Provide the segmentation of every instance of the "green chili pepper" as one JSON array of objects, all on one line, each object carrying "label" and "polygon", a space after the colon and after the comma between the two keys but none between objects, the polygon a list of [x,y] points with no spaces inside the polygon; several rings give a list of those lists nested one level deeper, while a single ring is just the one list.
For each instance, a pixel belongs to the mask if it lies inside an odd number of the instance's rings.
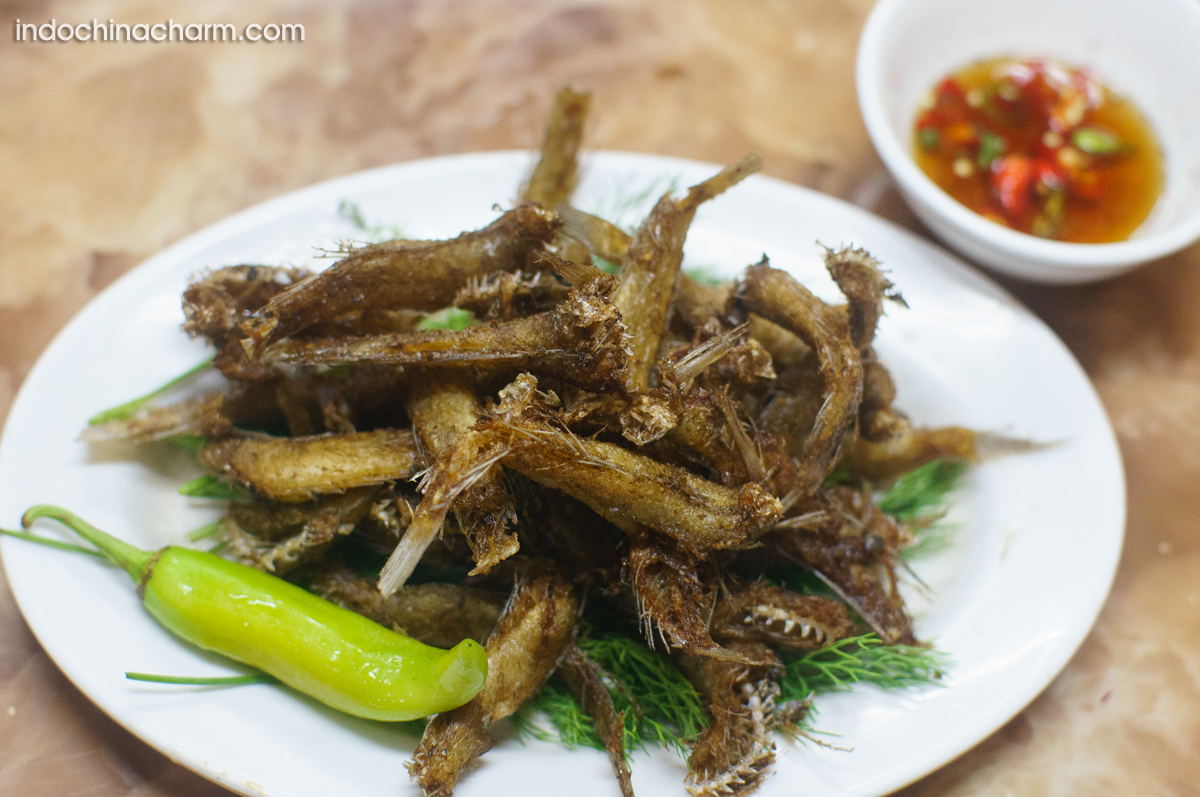
[{"label": "green chili pepper", "polygon": [[192,643],[254,667],[329,706],[357,716],[383,721],[406,721],[453,709],[471,700],[482,688],[487,674],[487,656],[481,644],[467,638],[448,651],[430,647],[355,614],[272,575],[199,551],[170,545],[156,552],[144,551],[107,534],[60,507],[41,505],[28,509],[21,522],[26,529],[40,516],[55,519],[72,529],[135,579],[146,610],[169,631]]},{"label": "green chili pepper", "polygon": [[976,160],[977,165],[982,169],[987,169],[991,167],[993,161],[1007,150],[1007,141],[1002,137],[985,131],[981,134],[980,145]]},{"label": "green chili pepper", "polygon": [[1123,152],[1129,148],[1120,138],[1110,131],[1092,127],[1080,127],[1072,133],[1071,140],[1074,146],[1086,153],[1093,155],[1103,155],[1119,153]]},{"label": "green chili pepper", "polygon": [[918,132],[918,142],[922,149],[926,151],[931,151],[937,148],[940,141],[940,134],[936,127],[923,127]]}]

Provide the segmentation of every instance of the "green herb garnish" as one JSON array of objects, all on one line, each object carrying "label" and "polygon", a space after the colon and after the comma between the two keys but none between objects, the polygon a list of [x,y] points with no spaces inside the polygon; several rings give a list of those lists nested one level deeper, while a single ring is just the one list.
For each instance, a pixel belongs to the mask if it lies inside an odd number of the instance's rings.
[{"label": "green herb garnish", "polygon": [[620,265],[612,262],[600,256],[592,253],[592,261],[595,266],[606,273],[614,275],[618,274],[620,270]]},{"label": "green herb garnish", "polygon": [[1084,152],[1091,155],[1103,155],[1116,154],[1126,151],[1131,148],[1112,132],[1097,127],[1081,127],[1072,132],[1071,139],[1073,145]]},{"label": "green herb garnish", "polygon": [[338,214],[349,221],[356,227],[367,235],[372,243],[390,240],[405,239],[404,229],[396,225],[370,222],[365,217],[357,203],[344,199],[338,206]]},{"label": "green herb garnish", "polygon": [[182,485],[177,492],[182,495],[195,498],[205,498],[229,500],[241,500],[248,497],[246,492],[240,488],[223,482],[215,476],[210,474],[205,474]]},{"label": "green herb garnish", "polygon": [[940,141],[940,136],[936,127],[924,127],[919,130],[917,134],[918,143],[922,150],[928,152],[936,149]]},{"label": "green herb garnish", "polygon": [[939,458],[917,468],[899,477],[888,492],[877,502],[881,510],[904,522],[926,518],[940,514],[948,493],[958,486],[968,465],[962,460]]},{"label": "green herb garnish", "polygon": [[426,315],[417,322],[416,327],[417,331],[445,330],[460,331],[474,325],[476,321],[475,316],[468,310],[457,308],[446,308]]},{"label": "green herb garnish", "polygon": [[710,286],[717,286],[728,281],[728,280],[718,276],[715,269],[709,266],[700,266],[698,267],[683,269],[684,273],[693,280],[703,285]]},{"label": "green herb garnish", "polygon": [[885,688],[901,688],[933,683],[939,680],[948,663],[945,654],[923,647],[903,645],[885,645],[873,632],[862,636],[848,638],[811,652],[786,664],[785,673],[780,682],[782,701],[803,700],[812,695],[850,690],[857,683],[870,683]]},{"label": "green herb garnish", "polygon": [[149,405],[153,400],[191,378],[206,370],[211,366],[213,358],[211,357],[197,365],[158,388],[140,397],[101,412],[90,418],[87,422],[89,426],[127,420]]},{"label": "green herb garnish", "polygon": [[1003,137],[987,132],[983,132],[980,137],[980,145],[976,160],[977,165],[982,169],[989,169],[993,161],[1007,149],[1007,142]]},{"label": "green herb garnish", "polygon": [[[610,689],[616,709],[624,712],[624,745],[627,754],[650,745],[659,745],[674,749],[681,755],[686,755],[687,748],[684,740],[698,734],[707,724],[700,696],[668,658],[645,647],[644,642],[619,634],[607,633],[594,638],[585,636],[579,640],[580,647],[616,681]],[[528,705],[528,711],[520,711],[512,719],[519,736],[558,742],[569,748],[584,746],[603,750],[605,746],[595,731],[592,718],[586,714],[562,681],[553,677]],[[535,724],[529,713],[534,711],[542,711],[553,730],[545,730]],[[640,718],[628,695],[633,695],[642,713]]]}]

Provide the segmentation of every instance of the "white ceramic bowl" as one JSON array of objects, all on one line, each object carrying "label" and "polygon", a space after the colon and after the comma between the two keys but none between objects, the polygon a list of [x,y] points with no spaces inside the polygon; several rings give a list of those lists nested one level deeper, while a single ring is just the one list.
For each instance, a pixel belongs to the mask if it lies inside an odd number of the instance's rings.
[{"label": "white ceramic bowl", "polygon": [[[860,39],[856,71],[859,104],[872,141],[915,213],[944,241],[981,264],[1018,277],[1045,282],[1074,283],[1103,279],[1178,250],[1200,238],[1200,3],[1195,0],[880,0],[870,15]],[[976,60],[1001,56],[1048,57],[1089,67],[1104,83],[1136,104],[1151,123],[1164,152],[1165,188],[1148,220],[1126,241],[1106,244],[1076,244],[1051,241],[1020,233],[984,219],[949,196],[922,172],[911,157],[912,127],[922,94],[942,78]]]}]

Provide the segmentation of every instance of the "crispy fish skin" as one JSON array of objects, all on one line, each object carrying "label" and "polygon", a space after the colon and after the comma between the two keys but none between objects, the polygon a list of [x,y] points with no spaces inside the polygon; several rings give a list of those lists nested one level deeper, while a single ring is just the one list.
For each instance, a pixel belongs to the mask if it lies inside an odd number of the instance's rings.
[{"label": "crispy fish skin", "polygon": [[806,564],[818,572],[871,626],[886,644],[917,644],[903,599],[897,588],[895,566],[900,548],[909,538],[903,528],[870,501],[870,496],[844,487],[822,488],[813,502],[802,508],[815,520],[800,527],[787,527],[786,521],[764,537],[764,543],[788,559]]},{"label": "crispy fish skin", "polygon": [[657,359],[683,255],[683,248],[687,233],[699,205],[717,196],[761,168],[761,156],[751,154],[707,180],[690,188],[683,198],[675,200],[668,193],[661,198],[634,235],[618,276],[620,286],[612,299],[620,310],[631,339],[629,344],[633,354],[626,388],[632,392],[649,389],[651,371]]},{"label": "crispy fish skin", "polygon": [[539,161],[535,167],[523,197],[523,202],[532,203],[549,210],[554,210],[558,204],[567,201],[575,186],[577,177],[577,157],[583,134],[583,126],[590,108],[591,94],[586,91],[579,91],[568,85],[559,90],[555,97],[547,124],[546,132]]},{"label": "crispy fish skin", "polygon": [[330,320],[352,310],[401,307],[432,311],[448,306],[469,278],[501,270],[514,270],[523,266],[527,255],[553,238],[561,224],[552,213],[533,205],[523,205],[507,212],[482,230],[465,233],[453,239],[414,245],[410,242],[388,242],[359,248],[330,268],[280,293],[241,325],[257,354],[269,343],[294,334],[318,322]]},{"label": "crispy fish skin", "polygon": [[304,521],[297,533],[273,541],[259,539],[238,523],[238,518],[246,515],[233,510],[224,522],[228,549],[235,559],[259,569],[281,575],[321,556],[336,537],[349,534],[370,511],[378,493],[377,487],[354,488],[344,493],[325,497]]},{"label": "crispy fish skin", "polygon": [[777,649],[810,650],[824,646],[848,636],[854,629],[843,603],[829,598],[800,594],[755,580],[743,588],[731,588],[729,595],[717,602],[712,615],[711,626],[713,636],[724,642],[762,643]]},{"label": "crispy fish skin", "polygon": [[[427,379],[415,380],[409,390],[407,405],[415,432],[427,450],[438,456],[474,425],[482,408],[476,395],[472,378],[469,373],[442,371],[430,375]],[[484,476],[461,495],[455,503],[454,511],[459,525],[470,545],[476,566],[470,575],[484,573],[519,550],[517,535],[505,531],[515,520],[515,513],[510,504],[503,482],[503,470],[495,464]]]},{"label": "crispy fish skin", "polygon": [[337,338],[311,341],[285,340],[270,347],[264,355],[265,361],[305,365],[363,362],[465,368],[485,367],[515,371],[530,370],[592,390],[612,389],[623,384],[630,357],[624,343],[624,328],[618,308],[608,300],[606,286],[597,282],[572,291],[566,300],[549,312],[504,322],[496,322],[457,331],[445,330],[356,338]]},{"label": "crispy fish skin", "polygon": [[375,584],[341,565],[331,564],[318,572],[308,585],[311,591],[335,603],[365,616],[377,623],[400,631],[426,644],[449,649],[467,637],[484,644],[495,627],[505,604],[505,594],[455,584],[433,583],[406,586],[391,596],[385,597],[377,590]]},{"label": "crispy fish skin", "polygon": [[580,606],[569,584],[555,573],[531,578],[519,587],[485,646],[488,657],[488,674],[482,691],[464,706],[436,716],[429,722],[408,767],[410,775],[430,797],[451,794],[458,776],[469,763],[493,746],[495,741],[489,729],[491,723],[510,715],[537,692],[554,669],[573,636]]},{"label": "crispy fish skin", "polygon": [[508,437],[512,442],[511,450],[502,458],[505,465],[532,480],[575,497],[618,527],[640,524],[669,535],[696,552],[741,546],[781,515],[781,503],[757,484],[747,484],[736,490],[706,480],[678,466],[666,464],[612,444],[577,437],[537,415],[546,411],[531,375],[523,375],[501,393],[504,402],[492,418],[484,417],[475,428],[481,433]]},{"label": "crispy fish skin", "polygon": [[712,586],[703,584],[695,556],[664,535],[639,527],[630,528],[627,568],[636,599],[640,624],[648,647],[654,650],[656,634],[666,649],[674,647],[692,655],[744,661],[740,655],[723,648],[709,634],[708,621],[716,596]]},{"label": "crispy fish skin", "polygon": [[803,446],[803,454],[793,491],[796,496],[809,496],[815,492],[836,464],[845,436],[855,423],[863,389],[863,369],[860,352],[853,342],[844,314],[835,312],[786,272],[771,268],[765,256],[761,262],[748,268],[738,290],[738,299],[747,310],[758,314],[798,336],[816,352],[824,387],[822,404]]},{"label": "crispy fish skin", "polygon": [[379,430],[343,435],[323,435],[301,438],[225,438],[208,443],[200,452],[201,461],[219,475],[274,500],[292,502],[304,501],[321,494],[339,493],[353,488],[408,478],[420,468],[420,454],[410,430]]},{"label": "crispy fish skin", "polygon": [[503,321],[549,311],[568,297],[569,289],[551,275],[538,271],[532,273],[520,272],[497,272],[472,279],[455,295],[453,306],[469,311],[478,319]]},{"label": "crispy fish skin", "polygon": [[204,336],[218,346],[229,336],[242,337],[239,326],[250,314],[293,285],[311,276],[311,272],[302,269],[257,265],[238,265],[201,273],[183,293],[184,331],[193,337]]}]

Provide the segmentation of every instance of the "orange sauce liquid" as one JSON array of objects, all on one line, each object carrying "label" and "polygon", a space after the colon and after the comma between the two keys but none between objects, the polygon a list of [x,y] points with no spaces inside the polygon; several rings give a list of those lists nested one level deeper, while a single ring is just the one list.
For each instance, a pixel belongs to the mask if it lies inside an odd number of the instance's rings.
[{"label": "orange sauce liquid", "polygon": [[[914,130],[914,159],[935,183],[962,204],[992,220],[1017,230],[1063,241],[1081,243],[1105,243],[1126,240],[1149,216],[1162,190],[1164,169],[1160,147],[1147,121],[1133,104],[1101,86],[1103,100],[1087,114],[1084,125],[1112,132],[1127,148],[1118,154],[1085,156],[1099,183],[1099,196],[1085,197],[1074,192],[1069,185],[1062,192],[1062,209],[1049,235],[1044,220],[1039,229],[1036,217],[1045,210],[1045,186],[1036,186],[1030,205],[1023,213],[1004,213],[990,168],[980,168],[976,161],[979,145],[952,141],[956,136],[941,135],[935,148],[923,146],[920,138],[922,113]],[[1001,136],[1008,142],[1004,155],[1039,153],[1046,160],[1056,160],[1041,143],[1048,128],[1043,117],[1000,121],[976,108],[970,122],[978,130]],[[1008,57],[975,63],[952,75],[964,92],[994,90],[998,72],[1008,65],[1024,63]],[[955,162],[967,157],[974,166],[971,175],[964,177],[955,173]],[[1066,134],[1064,144],[1070,145],[1070,136]]]}]

